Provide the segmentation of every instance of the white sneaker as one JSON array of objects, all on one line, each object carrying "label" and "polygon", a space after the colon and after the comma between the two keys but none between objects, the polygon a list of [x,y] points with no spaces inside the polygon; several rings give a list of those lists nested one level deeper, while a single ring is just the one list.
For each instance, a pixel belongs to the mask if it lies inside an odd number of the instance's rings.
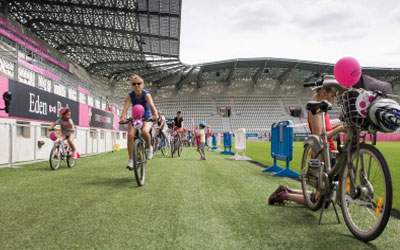
[{"label": "white sneaker", "polygon": [[149,160],[153,158],[153,148],[151,147],[147,149],[147,159]]},{"label": "white sneaker", "polygon": [[134,165],[133,167],[134,163],[132,159],[131,158],[128,162],[127,167],[129,169],[133,169],[134,167]]}]

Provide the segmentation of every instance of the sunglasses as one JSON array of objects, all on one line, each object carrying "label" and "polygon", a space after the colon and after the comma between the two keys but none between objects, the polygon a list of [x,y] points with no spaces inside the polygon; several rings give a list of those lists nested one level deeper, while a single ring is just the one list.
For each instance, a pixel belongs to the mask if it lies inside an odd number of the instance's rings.
[{"label": "sunglasses", "polygon": [[131,83],[133,87],[134,86],[139,86],[143,83],[139,82],[135,82],[137,83]]}]

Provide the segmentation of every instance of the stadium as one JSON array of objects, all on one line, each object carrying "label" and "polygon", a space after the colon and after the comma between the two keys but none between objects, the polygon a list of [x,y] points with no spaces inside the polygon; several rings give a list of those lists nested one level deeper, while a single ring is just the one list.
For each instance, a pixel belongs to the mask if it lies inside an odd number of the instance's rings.
[{"label": "stadium", "polygon": [[[304,143],[310,135],[307,104],[315,93],[302,85],[334,74],[335,63],[271,57],[241,58],[194,64],[182,63],[180,52],[182,0],[0,0],[0,95],[4,97],[0,101],[0,249],[290,249],[397,249],[400,243],[400,186],[399,129],[386,133],[379,132],[369,137],[377,140],[376,148],[381,152],[390,171],[393,195],[383,232],[371,241],[359,238],[347,228],[341,210],[343,203],[336,205],[340,222],[332,206],[326,208],[320,224],[320,211],[315,212],[295,202],[285,202],[284,206],[268,205],[268,198],[281,183],[302,190],[302,182],[297,178],[280,178],[261,171],[275,163],[271,155],[275,124],[290,120],[293,135],[290,168],[298,173],[302,173]],[[182,112],[185,128],[194,132],[202,121],[211,127],[214,139],[209,135],[207,160],[201,162],[195,146],[183,147],[179,157],[158,152],[146,164],[146,184],[137,185],[134,172],[126,170],[128,130],[121,122],[127,97],[133,88],[131,84],[132,75],[139,75],[144,81],[144,87],[151,95],[155,107],[168,119],[174,119],[178,110]],[[63,107],[68,107],[74,124],[74,143],[80,159],[67,157],[54,169],[52,165],[53,125]],[[400,101],[400,68],[378,67],[362,67],[362,73],[391,85],[391,100]],[[227,147],[224,134],[229,134],[231,151],[243,151],[249,160],[239,161],[219,153]],[[341,119],[342,108],[335,101],[328,113],[332,121]],[[374,140],[364,139],[367,144],[374,144]],[[379,216],[378,207],[372,210]]]}]

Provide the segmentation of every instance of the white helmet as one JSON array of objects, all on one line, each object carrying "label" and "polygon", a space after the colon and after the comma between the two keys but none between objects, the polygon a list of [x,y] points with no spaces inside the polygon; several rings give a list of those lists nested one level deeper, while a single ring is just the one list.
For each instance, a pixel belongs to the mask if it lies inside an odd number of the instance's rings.
[{"label": "white helmet", "polygon": [[393,132],[397,130],[400,126],[400,105],[395,101],[391,99],[383,98],[379,98],[374,101],[369,108],[368,117],[371,123],[377,127],[377,129],[383,132]]}]

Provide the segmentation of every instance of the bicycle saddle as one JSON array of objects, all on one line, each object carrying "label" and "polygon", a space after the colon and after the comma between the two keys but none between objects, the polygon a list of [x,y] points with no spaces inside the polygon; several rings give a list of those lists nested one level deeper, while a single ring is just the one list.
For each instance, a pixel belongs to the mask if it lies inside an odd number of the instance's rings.
[{"label": "bicycle saddle", "polygon": [[320,102],[315,101],[311,101],[307,103],[306,108],[307,110],[311,111],[314,116],[318,111],[323,112],[327,112],[328,110],[332,110],[332,104],[325,100],[324,100]]}]

